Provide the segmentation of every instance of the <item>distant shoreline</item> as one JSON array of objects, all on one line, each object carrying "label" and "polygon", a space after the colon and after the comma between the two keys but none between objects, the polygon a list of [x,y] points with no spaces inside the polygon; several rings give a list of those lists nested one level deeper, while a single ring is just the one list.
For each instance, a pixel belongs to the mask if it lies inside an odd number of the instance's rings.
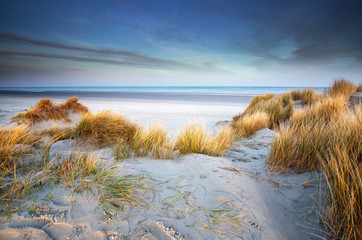
[{"label": "distant shoreline", "polygon": [[126,101],[134,101],[138,102],[141,101],[156,102],[175,103],[182,102],[180,103],[207,104],[236,105],[243,103],[247,103],[257,94],[246,94],[224,93],[191,93],[169,92],[134,92],[102,91],[47,91],[37,92],[13,90],[0,90],[0,97],[16,97],[39,98],[58,98],[62,99],[77,96],[82,100],[110,100],[115,101],[119,100]]}]

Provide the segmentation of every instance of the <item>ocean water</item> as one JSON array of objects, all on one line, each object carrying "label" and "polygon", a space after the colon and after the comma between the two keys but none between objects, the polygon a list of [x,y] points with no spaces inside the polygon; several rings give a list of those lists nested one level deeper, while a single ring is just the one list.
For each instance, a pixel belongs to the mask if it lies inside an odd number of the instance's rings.
[{"label": "ocean water", "polygon": [[[0,91],[3,90],[17,91],[34,92],[102,92],[140,92],[155,93],[159,92],[164,93],[200,93],[223,94],[262,94],[273,93],[278,94],[296,89],[304,89],[307,87],[264,87],[260,86],[256,87],[244,86],[126,86],[81,86],[77,87],[0,87]],[[323,87],[314,87],[315,91],[322,92],[326,89]]]}]

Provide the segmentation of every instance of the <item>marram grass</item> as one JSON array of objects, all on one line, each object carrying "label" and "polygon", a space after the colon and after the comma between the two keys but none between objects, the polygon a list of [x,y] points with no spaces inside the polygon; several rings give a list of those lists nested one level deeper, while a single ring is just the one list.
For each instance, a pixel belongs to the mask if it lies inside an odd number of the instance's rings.
[{"label": "marram grass", "polygon": [[189,123],[181,130],[177,140],[176,147],[181,154],[193,153],[197,153],[204,154],[212,156],[220,156],[226,153],[233,143],[234,139],[234,135],[233,130],[229,127],[221,128],[218,133],[214,135],[207,131],[205,125],[198,123]]},{"label": "marram grass", "polygon": [[357,91],[357,86],[353,83],[342,78],[340,79],[336,79],[333,84],[329,89],[329,91],[328,91],[331,96],[343,95],[347,97],[349,97],[353,92]]},{"label": "marram grass", "polygon": [[118,142],[122,140],[128,143],[130,143],[138,127],[137,125],[126,120],[124,116],[110,111],[104,111],[96,114],[89,112],[83,115],[83,117],[79,123],[76,126],[74,131],[75,137],[82,138],[86,140],[90,140],[102,146],[109,145]]},{"label": "marram grass", "polygon": [[167,132],[163,129],[162,125],[156,123],[156,124],[152,125],[147,128],[138,128],[135,133],[133,137],[131,145],[133,148],[136,156],[148,156],[156,158],[164,159],[168,159],[172,158],[172,153],[174,150],[174,144],[172,140],[168,136]]},{"label": "marram grass", "polygon": [[72,121],[71,120],[68,115],[70,112],[77,113],[83,113],[88,111],[88,108],[78,102],[78,97],[71,97],[63,104],[54,104],[50,98],[46,98],[42,99],[32,108],[25,112],[20,113],[12,117],[13,119],[25,122],[32,124],[43,121],[52,120],[63,120],[68,122]]},{"label": "marram grass", "polygon": [[267,164],[272,169],[282,171],[289,168],[293,169],[298,172],[307,170],[311,171],[316,170],[321,170],[324,172],[327,184],[329,205],[323,215],[330,231],[331,237],[338,239],[361,239],[362,235],[361,229],[362,223],[362,217],[361,213],[362,205],[362,159],[362,106],[358,105],[353,109],[346,109],[345,95],[338,94],[335,98],[328,98],[313,105],[308,109],[296,112],[291,119],[291,126],[281,126],[279,136],[275,137],[272,143]]},{"label": "marram grass", "polygon": [[255,133],[257,131],[261,129],[266,128],[270,126],[270,120],[268,114],[264,112],[259,112],[259,111],[251,114],[247,114],[243,117],[239,119],[236,121],[232,122],[232,126],[235,131],[236,134],[240,137],[248,137]]}]

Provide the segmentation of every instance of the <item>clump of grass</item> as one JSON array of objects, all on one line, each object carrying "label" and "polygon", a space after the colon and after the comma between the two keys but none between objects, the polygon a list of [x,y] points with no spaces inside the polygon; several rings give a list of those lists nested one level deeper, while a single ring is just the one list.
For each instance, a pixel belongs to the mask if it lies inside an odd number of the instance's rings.
[{"label": "clump of grass", "polygon": [[359,83],[357,87],[356,88],[356,92],[362,92],[362,83]]},{"label": "clump of grass", "polygon": [[72,120],[68,116],[68,112],[81,113],[88,112],[88,108],[78,102],[78,97],[71,97],[63,104],[58,105],[53,103],[50,98],[45,98],[40,100],[36,105],[36,106],[23,113],[20,113],[12,117],[11,119],[20,120],[28,122],[31,124],[34,124],[38,122],[50,120],[63,120],[69,122]]},{"label": "clump of grass", "polygon": [[63,104],[59,106],[66,111],[68,111],[76,113],[84,113],[88,112],[88,108],[77,101],[79,100],[77,96],[75,96],[70,98]]},{"label": "clump of grass", "polygon": [[230,147],[233,143],[234,137],[232,129],[228,127],[220,130],[219,133],[214,136],[209,132],[208,132],[203,124],[193,123],[188,123],[185,128],[181,130],[176,144],[176,148],[180,151],[181,154],[192,153],[197,153],[204,154],[212,156],[220,156],[224,154]]},{"label": "clump of grass", "polygon": [[36,133],[40,136],[50,136],[52,141],[54,142],[67,139],[73,139],[74,137],[74,128],[68,127],[64,128],[56,127],[52,127],[52,128],[44,130],[38,133]]},{"label": "clump of grass", "polygon": [[[0,179],[1,183],[0,188],[0,214],[5,214],[9,215],[15,211],[23,210],[22,205],[25,197],[32,197],[37,198],[36,192],[44,187],[63,187],[73,194],[79,192],[85,192],[89,196],[99,197],[102,206],[106,208],[111,208],[115,210],[121,211],[121,207],[127,203],[135,205],[143,204],[141,200],[141,192],[147,187],[143,177],[138,177],[122,176],[115,167],[101,161],[98,156],[80,153],[73,153],[68,156],[59,156],[46,164],[40,169],[36,170],[34,169],[26,175],[21,175],[16,168],[0,175]],[[47,197],[52,198],[51,194]]]},{"label": "clump of grass", "polygon": [[268,94],[264,95],[258,96],[253,97],[249,104],[249,105],[247,109],[247,110],[252,108],[256,105],[261,103],[262,102],[267,101],[275,97],[275,94]]},{"label": "clump of grass", "polygon": [[315,93],[314,89],[310,88],[302,90],[299,90],[299,89],[291,91],[291,93],[293,100],[302,100],[302,102],[301,103],[305,105],[310,103]]},{"label": "clump of grass", "polygon": [[268,114],[264,112],[259,112],[259,111],[254,113],[245,115],[245,117],[241,118],[236,121],[232,122],[232,128],[235,129],[236,134],[240,137],[244,137],[244,136],[248,137],[255,133],[257,131],[261,129],[266,128],[270,126],[269,122],[270,120]]},{"label": "clump of grass", "polygon": [[131,146],[123,141],[119,141],[113,148],[113,154],[115,159],[118,160],[122,160],[133,157],[132,156],[132,153],[133,151]]},{"label": "clump of grass", "polygon": [[328,91],[331,96],[343,95],[347,97],[350,97],[352,93],[356,91],[357,89],[356,85],[353,83],[342,78],[340,79],[336,79],[333,84],[329,89],[329,91]]},{"label": "clump of grass", "polygon": [[132,123],[123,117],[125,116],[114,113],[110,111],[104,111],[97,114],[94,114],[90,112],[83,115],[83,117],[80,122],[76,126],[74,132],[75,136],[78,137],[93,141],[98,144],[102,146],[113,144],[117,142],[124,141],[127,143],[131,143],[132,139],[138,128],[136,124]]},{"label": "clump of grass", "polygon": [[331,232],[332,237],[340,239],[360,239],[362,236],[361,228],[362,218],[360,213],[362,208],[362,187],[361,180],[362,166],[361,162],[362,156],[362,150],[361,146],[362,138],[362,106],[358,105],[353,109],[346,109],[346,97],[342,94],[335,97],[329,97],[313,105],[308,109],[296,112],[293,116],[289,127],[285,126],[281,126],[279,136],[275,137],[272,143],[267,163],[271,169],[282,171],[289,168],[293,169],[298,172],[306,170],[323,170],[326,178],[327,186],[329,191],[328,198],[330,205],[327,209],[327,221]]},{"label": "clump of grass", "polygon": [[172,153],[174,150],[174,145],[172,141],[168,136],[167,133],[160,124],[155,124],[145,128],[138,128],[133,138],[132,143],[133,148],[136,156],[144,156],[149,155],[150,157],[161,158],[171,158]]},{"label": "clump of grass", "polygon": [[66,111],[59,106],[55,105],[51,100],[50,98],[44,98],[39,101],[36,105],[36,106],[23,113],[20,113],[12,117],[12,119],[18,119],[28,121],[32,124],[43,121],[50,120],[57,120],[62,119],[66,121],[71,121],[67,115]]},{"label": "clump of grass", "polygon": [[[277,127],[282,122],[289,118],[293,112],[294,103],[290,94],[284,94],[278,97],[274,95],[269,94],[264,98],[260,98],[261,96],[254,97],[251,102],[254,104],[249,105],[245,112],[241,114],[234,116],[231,125],[237,133],[240,133],[246,129],[240,129],[237,127],[243,127],[243,122],[247,122],[252,118],[254,119],[258,116],[262,117],[262,119],[258,120],[258,123],[265,122],[264,115],[258,114],[254,114],[262,112],[268,115],[269,121],[268,120],[269,125],[265,127],[273,128]],[[245,135],[249,136],[254,133],[247,130]],[[247,118],[247,121],[243,121],[242,118]],[[253,99],[258,99],[256,100],[253,101]]]},{"label": "clump of grass", "polygon": [[331,121],[334,117],[338,116],[346,109],[347,105],[347,99],[344,95],[340,95],[335,97],[326,97],[315,103],[307,109],[297,111],[293,115],[291,119],[290,125],[293,127],[297,127],[305,125],[313,125],[316,121],[318,122],[320,121],[327,122]]},{"label": "clump of grass", "polygon": [[16,164],[18,157],[29,151],[29,146],[35,144],[39,139],[32,133],[28,127],[24,126],[18,126],[12,129],[0,129],[0,170],[4,170],[9,168]]}]

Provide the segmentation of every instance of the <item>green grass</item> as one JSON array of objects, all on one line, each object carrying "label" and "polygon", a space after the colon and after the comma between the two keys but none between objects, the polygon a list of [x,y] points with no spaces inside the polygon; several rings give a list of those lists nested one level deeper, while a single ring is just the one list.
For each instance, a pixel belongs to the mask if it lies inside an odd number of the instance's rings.
[{"label": "green grass", "polygon": [[[49,156],[34,156],[39,162],[41,158],[49,160],[40,164],[33,163],[31,170],[24,173],[15,167],[11,170],[5,171],[0,175],[1,184],[0,189],[1,194],[0,199],[0,214],[9,215],[17,211],[27,210],[23,207],[23,203],[28,199],[38,199],[37,192],[47,187],[54,188],[63,188],[72,194],[81,192],[85,192],[87,196],[91,196],[99,198],[103,207],[121,211],[124,204],[143,205],[142,193],[147,187],[144,181],[145,177],[134,177],[123,175],[117,168],[102,161],[97,156],[81,153],[73,153],[68,156],[58,156],[54,159],[49,159]],[[46,149],[41,154],[46,154]],[[51,193],[47,198],[52,198]]]}]

